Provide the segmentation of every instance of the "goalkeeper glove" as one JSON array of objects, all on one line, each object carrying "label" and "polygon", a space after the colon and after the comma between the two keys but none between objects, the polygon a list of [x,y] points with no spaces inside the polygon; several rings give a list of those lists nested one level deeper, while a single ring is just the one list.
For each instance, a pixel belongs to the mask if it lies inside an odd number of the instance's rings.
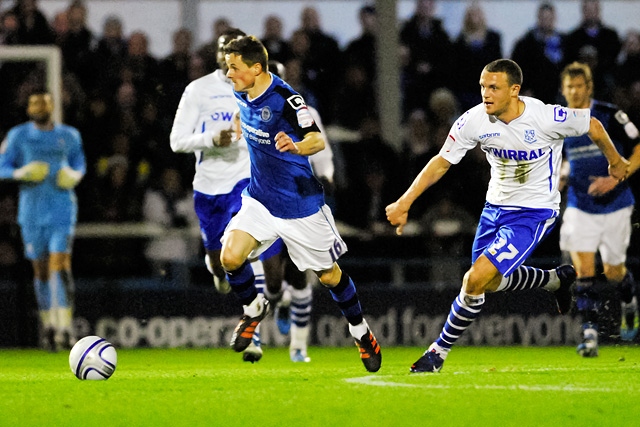
[{"label": "goalkeeper glove", "polygon": [[45,179],[49,172],[49,164],[45,162],[39,161],[33,161],[17,169],[13,173],[13,178],[20,181],[35,183],[39,183]]},{"label": "goalkeeper glove", "polygon": [[57,183],[58,187],[68,190],[74,188],[78,184],[82,177],[82,173],[65,166],[58,171],[57,176]]}]

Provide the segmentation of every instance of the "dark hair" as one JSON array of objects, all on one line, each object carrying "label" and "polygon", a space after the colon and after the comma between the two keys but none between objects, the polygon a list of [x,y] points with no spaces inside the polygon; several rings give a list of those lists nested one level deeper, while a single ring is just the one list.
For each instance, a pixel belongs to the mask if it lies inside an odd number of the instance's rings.
[{"label": "dark hair", "polygon": [[218,40],[222,41],[223,45],[234,39],[246,36],[246,33],[239,29],[234,27],[231,27],[223,32],[220,36]]},{"label": "dark hair", "polygon": [[523,75],[522,71],[520,67],[515,61],[508,59],[498,59],[486,65],[484,69],[488,72],[493,73],[498,73],[503,72],[507,74],[507,79],[510,86],[515,84],[522,85],[523,79]]},{"label": "dark hair", "polygon": [[234,54],[242,57],[242,62],[249,66],[259,63],[264,71],[268,71],[268,54],[266,49],[262,43],[257,37],[250,35],[232,40],[224,46],[223,52],[226,54]]},{"label": "dark hair", "polygon": [[560,78],[561,82],[567,77],[573,78],[581,76],[584,77],[585,83],[590,84],[592,83],[592,73],[590,67],[586,64],[579,62],[575,61],[564,68],[560,74]]},{"label": "dark hair", "polygon": [[544,10],[548,10],[554,12],[555,10],[554,6],[550,3],[548,2],[545,2],[541,3],[538,9],[538,12],[540,12]]}]

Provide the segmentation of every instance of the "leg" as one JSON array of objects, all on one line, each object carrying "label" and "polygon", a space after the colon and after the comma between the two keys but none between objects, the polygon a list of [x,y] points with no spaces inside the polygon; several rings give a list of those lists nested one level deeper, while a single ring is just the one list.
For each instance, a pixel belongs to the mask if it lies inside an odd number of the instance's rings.
[{"label": "leg", "polygon": [[315,272],[321,282],[324,286],[329,288],[331,295],[338,305],[343,315],[347,320],[349,324],[349,330],[355,341],[360,351],[360,357],[366,369],[370,372],[376,372],[381,368],[382,357],[380,347],[375,337],[363,317],[361,306],[354,283],[348,275],[341,270],[335,261],[331,269]]},{"label": "leg", "polygon": [[55,330],[51,313],[52,297],[49,282],[49,256],[45,256],[31,261],[34,274],[34,287],[39,313],[41,324],[41,333],[43,345],[50,351],[56,351],[55,338]]},{"label": "leg", "polygon": [[577,346],[577,352],[584,357],[596,357],[598,354],[598,323],[599,311],[601,304],[597,289],[597,283],[595,259],[595,252],[571,252],[570,254],[578,276],[575,289],[576,307],[578,314],[582,317],[583,341]]},{"label": "leg", "polygon": [[[263,352],[261,345],[260,332],[260,323],[255,328],[251,343],[249,345],[243,352],[243,361],[254,363],[258,361],[262,358]],[[254,260],[251,264],[255,277],[255,285],[259,295],[263,295],[265,290],[265,276],[263,267],[263,263],[259,260]]]},{"label": "leg", "polygon": [[308,341],[310,330],[310,323],[312,299],[313,296],[311,284],[308,283],[306,273],[297,269],[293,263],[285,256],[285,265],[286,277],[289,284],[290,301],[289,310],[289,322],[291,335],[290,348],[290,357],[293,362],[310,362],[307,352]]},{"label": "leg", "polygon": [[250,253],[257,247],[258,243],[251,235],[235,228],[226,234],[221,254],[221,262],[227,274],[232,291],[242,304],[244,313],[232,336],[231,345],[236,352],[242,352],[251,344],[254,332],[260,321],[267,315],[269,303],[262,294],[258,294],[255,284],[255,278],[253,270],[247,259]]},{"label": "leg", "polygon": [[[610,264],[603,261],[603,266],[604,274],[607,280],[612,285],[615,301],[605,305],[609,308],[603,315],[603,323],[610,324],[609,333],[615,335],[624,333],[626,341],[633,339],[633,332],[635,329],[635,320],[637,308],[637,299],[634,299],[635,289],[635,285],[633,275],[627,269],[624,263],[615,265]],[[620,310],[620,316],[616,315],[618,307]],[[625,327],[623,332],[622,324],[623,319]]]},{"label": "leg", "polygon": [[230,292],[231,288],[227,279],[226,274],[220,260],[221,250],[215,250],[205,249],[206,253],[205,260],[205,264],[210,273],[213,275],[214,285],[217,291],[222,294],[226,294]]},{"label": "leg", "polygon": [[502,280],[502,275],[487,257],[481,255],[474,263],[469,271],[465,274],[461,291],[452,304],[450,312],[438,339],[431,345],[421,358],[412,365],[410,371],[414,373],[431,372],[439,372],[452,347],[465,330],[470,326],[480,313],[485,299],[485,291],[495,291]]},{"label": "leg", "polygon": [[65,349],[70,349],[75,343],[75,338],[72,325],[74,298],[75,291],[71,269],[71,253],[55,252],[49,256],[49,269],[50,275],[49,280],[52,297],[52,307],[51,311],[54,327],[56,331],[55,338],[57,347]]}]

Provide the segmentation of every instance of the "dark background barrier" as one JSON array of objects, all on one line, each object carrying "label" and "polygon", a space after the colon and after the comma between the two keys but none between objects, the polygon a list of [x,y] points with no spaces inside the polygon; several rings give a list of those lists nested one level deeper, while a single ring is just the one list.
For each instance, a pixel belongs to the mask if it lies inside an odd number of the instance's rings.
[{"label": "dark background barrier", "polygon": [[[219,295],[212,287],[158,288],[156,280],[127,278],[122,280],[108,279],[78,280],[76,298],[76,327],[80,336],[94,334],[104,336],[121,347],[149,346],[158,347],[188,346],[226,347],[241,310],[233,295]],[[463,337],[461,344],[488,345],[551,345],[574,344],[579,334],[580,321],[569,316],[556,316],[553,295],[541,290],[513,293],[490,294],[479,319]],[[378,285],[361,285],[358,291],[368,320],[381,342],[387,345],[426,345],[437,336],[458,290],[454,287],[439,289],[418,285],[401,288]],[[2,286],[0,290],[0,347],[37,346],[37,320],[34,303],[26,290],[18,286]],[[317,288],[314,293],[311,344],[340,346],[353,344],[347,332],[346,323],[326,289]],[[278,334],[272,318],[263,321],[263,341],[268,345],[286,345],[286,338]],[[20,306],[34,307],[25,311]]]}]

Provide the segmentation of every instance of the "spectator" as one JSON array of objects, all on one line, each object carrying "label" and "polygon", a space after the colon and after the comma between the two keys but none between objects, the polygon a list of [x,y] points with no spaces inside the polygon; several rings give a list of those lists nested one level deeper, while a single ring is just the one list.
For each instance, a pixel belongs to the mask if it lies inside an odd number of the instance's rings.
[{"label": "spectator", "polygon": [[123,36],[122,22],[118,16],[110,15],[105,18],[103,25],[103,32],[94,53],[94,61],[96,76],[96,80],[95,85],[91,85],[87,90],[97,90],[104,94],[113,94],[118,86],[121,72],[127,52],[127,43]]},{"label": "spectator", "polygon": [[228,31],[232,26],[229,19],[225,17],[221,17],[214,21],[212,27],[212,39],[197,50],[197,53],[204,62],[205,70],[204,74],[208,74],[214,71],[218,68],[217,60],[218,40],[220,36]]},{"label": "spectator", "polygon": [[610,27],[605,26],[601,19],[601,6],[599,0],[582,0],[582,20],[579,26],[566,36],[565,64],[576,61],[587,63],[593,71],[594,87],[594,98],[604,101],[611,101],[613,96],[613,90],[615,67],[616,61],[621,49],[621,43],[617,31]]},{"label": "spectator", "polygon": [[19,44],[19,21],[16,12],[11,10],[8,10],[1,14],[0,15],[0,45],[12,45]]},{"label": "spectator", "polygon": [[138,31],[131,34],[128,41],[128,47],[127,54],[124,60],[124,66],[131,75],[131,80],[139,96],[156,94],[158,89],[159,81],[158,61],[148,52],[148,38],[145,33]]},{"label": "spectator", "polygon": [[367,71],[362,64],[352,63],[347,66],[339,87],[335,105],[335,123],[339,124],[349,129],[356,130],[360,127],[361,122],[366,119],[377,116],[377,108],[375,92],[371,82],[367,77]]},{"label": "spectator", "polygon": [[[422,169],[427,162],[440,150],[440,146],[435,143],[435,139],[432,131],[432,126],[424,110],[420,109],[416,109],[410,113],[405,126],[400,159],[400,169],[402,172],[402,185],[408,186]],[[414,206],[416,213],[416,217],[420,216],[426,211],[427,202],[422,200],[418,199]]]},{"label": "spectator", "polygon": [[514,61],[519,64],[527,78],[523,82],[522,94],[535,97],[546,103],[554,103],[558,101],[559,91],[558,76],[561,70],[564,57],[564,36],[556,28],[556,12],[554,6],[548,2],[544,2],[538,8],[536,25],[517,41],[511,56]]},{"label": "spectator", "polygon": [[[343,147],[345,159],[349,173],[349,188],[337,199],[337,217],[354,226],[376,233],[383,232],[390,229],[386,226],[384,207],[394,199],[394,190],[400,183],[400,165],[398,156],[388,143],[382,139],[379,121],[374,117],[369,117],[362,120],[359,130],[361,140]],[[341,207],[349,206],[348,210]]]},{"label": "spectator", "polygon": [[348,65],[356,65],[361,67],[366,73],[366,78],[370,86],[374,85],[376,81],[376,73],[377,65],[376,48],[377,16],[374,6],[363,6],[359,12],[359,18],[361,29],[361,33],[359,37],[351,41],[347,46],[344,52],[344,58]]},{"label": "spectator", "polygon": [[262,42],[267,49],[270,60],[274,60],[283,64],[292,58],[292,54],[290,45],[284,38],[282,33],[283,29],[282,21],[278,16],[270,15],[264,19],[264,33],[261,39]]},{"label": "spectator", "polygon": [[314,7],[305,7],[301,14],[301,24],[300,29],[307,35],[309,42],[309,52],[313,52],[313,61],[309,61],[303,66],[309,75],[315,75],[309,80],[309,85],[318,98],[318,110],[325,123],[333,122],[334,89],[338,84],[342,75],[342,53],[336,40],[322,29],[318,12]]},{"label": "spectator", "polygon": [[171,54],[162,60],[159,65],[159,73],[161,85],[164,97],[161,110],[162,114],[170,117],[177,107],[184,89],[190,81],[189,76],[189,67],[191,62],[192,32],[185,28],[181,28],[173,34],[173,46]]},{"label": "spectator", "polygon": [[636,30],[629,30],[625,35],[621,52],[619,57],[616,77],[616,81],[623,89],[628,87],[633,82],[640,81],[640,31]]},{"label": "spectator", "polygon": [[[160,179],[157,186],[152,187],[145,192],[142,211],[144,221],[159,225],[166,229],[167,233],[152,239],[148,243],[145,250],[145,255],[151,263],[154,272],[159,273],[175,286],[187,287],[190,281],[189,263],[197,254],[198,243],[196,230],[195,237],[188,235],[187,229],[192,228],[198,224],[193,205],[193,195],[184,189],[179,171],[175,169],[164,169],[160,175]],[[174,234],[177,229],[184,230],[184,234]]]},{"label": "spectator", "polygon": [[451,68],[449,60],[451,53],[451,44],[449,36],[442,26],[442,21],[434,16],[436,4],[436,0],[416,0],[416,7],[413,16],[402,26],[400,34],[400,41],[408,50],[407,64],[404,71],[404,97],[405,117],[407,112],[417,108],[426,108],[425,102],[429,97],[430,93],[436,88],[445,86],[450,82]]},{"label": "spectator", "polygon": [[70,5],[67,10],[68,31],[63,34],[59,35],[59,46],[62,52],[63,61],[65,69],[74,74],[80,81],[84,87],[87,87],[94,76],[91,60],[95,42],[93,34],[86,26],[86,8],[83,2],[79,0],[74,0]]},{"label": "spectator", "polygon": [[481,72],[485,64],[502,57],[501,34],[488,27],[483,9],[477,1],[473,1],[466,9],[461,32],[453,45],[453,54],[454,62],[465,65],[455,67],[452,85],[462,111],[470,109],[482,101],[476,80],[477,75]]},{"label": "spectator", "polygon": [[17,17],[18,21],[17,38],[18,44],[39,45],[53,44],[55,40],[55,35],[50,26],[44,14],[38,9],[37,0],[17,0],[15,6],[9,10]]}]

